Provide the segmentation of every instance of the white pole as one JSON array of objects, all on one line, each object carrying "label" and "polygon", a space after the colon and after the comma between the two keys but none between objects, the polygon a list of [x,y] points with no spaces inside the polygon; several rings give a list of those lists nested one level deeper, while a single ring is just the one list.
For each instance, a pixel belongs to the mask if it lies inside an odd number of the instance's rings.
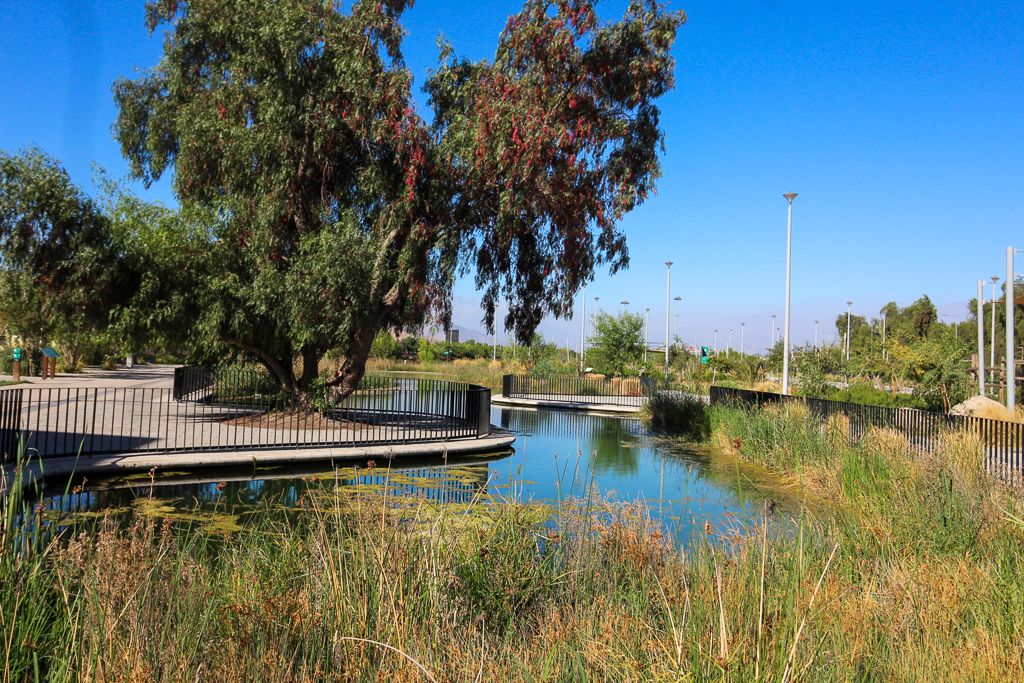
[{"label": "white pole", "polygon": [[887,313],[883,312],[883,333],[882,337],[883,351],[883,357],[886,361],[888,359],[888,355],[886,345],[886,331],[887,317]]},{"label": "white pole", "polygon": [[775,321],[776,315],[772,314],[772,328],[771,341],[771,345],[774,346],[776,342],[776,331],[777,329],[775,325]]},{"label": "white pole", "polygon": [[717,358],[718,353],[717,344],[717,334],[718,330],[717,329],[713,332],[715,332],[714,341],[714,351]]},{"label": "white pole", "polygon": [[648,358],[649,336],[649,322],[650,308],[646,308],[645,336],[645,345],[644,362],[646,365]]},{"label": "white pole", "polygon": [[851,323],[851,313],[852,301],[848,301],[848,324],[846,336],[846,360],[849,361],[850,357],[850,345]]},{"label": "white pole", "polygon": [[583,288],[582,299],[581,330],[581,341],[580,364],[580,372],[582,373],[584,369],[584,360],[586,340],[586,284]]},{"label": "white pole", "polygon": [[665,385],[667,390],[669,381],[669,339],[670,317],[671,292],[670,285],[670,270],[672,263],[671,261],[666,261],[667,271],[666,309],[665,355]]},{"label": "white pole", "polygon": [[741,324],[741,356],[745,355],[745,322]]},{"label": "white pole", "polygon": [[818,346],[818,325],[819,321],[817,319],[815,322],[815,338],[814,347],[817,348]]},{"label": "white pole", "polygon": [[984,396],[986,392],[984,352],[984,303],[983,294],[984,280],[977,280],[978,295],[977,299],[978,361],[979,395]]},{"label": "white pole", "polygon": [[1006,358],[1007,370],[1006,374],[1007,380],[1007,409],[1011,418],[1015,416],[1015,398],[1016,378],[1014,342],[1014,247],[1007,247],[1006,256],[1007,274],[1005,286],[1006,296]]},{"label": "white pole", "polygon": [[731,355],[732,347],[732,337],[733,329],[729,329],[729,340],[727,354],[727,358]]},{"label": "white pole", "polygon": [[790,192],[784,195],[788,202],[787,249],[786,272],[786,295],[784,317],[784,349],[783,386],[782,393],[786,396],[789,392],[789,360],[790,338],[790,294],[791,272],[791,246],[792,224],[792,202],[798,194]]},{"label": "white pole", "polygon": [[991,341],[989,369],[990,367],[990,384],[995,382],[994,374],[995,366],[994,360],[995,358],[995,331],[996,307],[998,302],[996,292],[996,284],[999,279],[998,276],[992,276],[992,299],[991,332],[990,337]]}]

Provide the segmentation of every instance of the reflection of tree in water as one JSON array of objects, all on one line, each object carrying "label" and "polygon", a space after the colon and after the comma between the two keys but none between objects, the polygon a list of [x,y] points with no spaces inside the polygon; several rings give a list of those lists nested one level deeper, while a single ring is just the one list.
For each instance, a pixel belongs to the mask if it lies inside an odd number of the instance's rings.
[{"label": "reflection of tree in water", "polygon": [[[65,486],[54,487],[55,492],[43,497],[41,501],[48,511],[79,512],[127,509],[140,499],[153,498],[179,510],[200,509],[238,512],[252,510],[267,504],[285,508],[295,507],[302,496],[313,486],[333,486],[335,478],[332,472],[300,472],[287,469],[259,478],[252,478],[251,468],[246,476],[224,471],[158,477],[152,487],[148,480],[142,482],[120,481],[101,483],[85,490],[69,487],[68,496],[63,496]],[[341,487],[355,487],[357,483],[381,491],[387,486],[388,495],[421,496],[431,501],[451,503],[469,503],[475,496],[486,494],[491,471],[485,462],[447,467],[422,467],[414,469],[388,469],[362,470],[356,477],[352,469],[343,470],[336,482]]]},{"label": "reflection of tree in water", "polygon": [[[639,470],[639,444],[633,437],[643,428],[639,419],[607,416],[568,411],[540,410],[533,411],[501,408],[501,426],[509,431],[537,436],[547,436],[561,438],[574,438],[579,441],[581,452],[590,458],[593,469],[596,473],[634,474]],[[634,447],[627,447],[624,443]]]}]

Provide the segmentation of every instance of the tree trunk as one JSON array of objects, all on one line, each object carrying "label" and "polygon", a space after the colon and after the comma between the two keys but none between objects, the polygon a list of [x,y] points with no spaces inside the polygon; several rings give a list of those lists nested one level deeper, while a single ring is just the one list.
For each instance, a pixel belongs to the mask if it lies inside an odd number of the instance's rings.
[{"label": "tree trunk", "polygon": [[340,401],[352,394],[357,388],[365,373],[366,363],[369,357],[373,342],[377,333],[376,329],[368,327],[363,327],[358,329],[354,336],[347,355],[339,370],[327,381],[327,385],[334,389],[334,399]]}]

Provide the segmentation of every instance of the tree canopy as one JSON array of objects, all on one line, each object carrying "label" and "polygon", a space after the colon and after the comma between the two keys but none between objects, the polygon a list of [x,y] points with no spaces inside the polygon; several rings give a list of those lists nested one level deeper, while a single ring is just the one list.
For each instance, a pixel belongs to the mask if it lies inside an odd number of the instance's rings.
[{"label": "tree canopy", "polygon": [[594,315],[592,347],[587,356],[587,363],[604,373],[619,376],[630,374],[641,374],[645,347],[644,332],[644,317],[639,314],[631,314],[626,310],[614,316],[603,311]]},{"label": "tree canopy", "polygon": [[[195,344],[225,342],[255,354],[288,389],[308,387],[326,350],[338,349],[346,360],[327,383],[348,394],[358,383],[378,332],[414,330],[428,320],[449,321],[451,286],[457,277],[472,273],[483,295],[483,324],[492,331],[498,300],[509,303],[505,327],[527,341],[544,315],[571,316],[573,296],[601,264],[616,270],[628,264],[628,251],[616,222],[653,192],[663,139],[655,100],[673,87],[672,43],[686,16],[667,12],[653,0],[633,0],[620,22],[600,23],[592,0],[530,1],[505,24],[493,61],[469,62],[442,43],[439,67],[425,81],[432,115],[429,123],[417,113],[411,97],[412,75],[402,62],[400,18],[410,0],[363,0],[346,12],[333,2],[291,3],[226,0],[157,0],[146,5],[148,29],[167,26],[163,59],[135,80],[119,79],[113,89],[119,113],[113,130],[135,178],[151,183],[169,171],[184,212],[204,211],[212,227],[185,272],[192,274],[162,300],[174,302],[155,323],[187,331]],[[292,357],[303,358],[302,377],[292,374]]]}]

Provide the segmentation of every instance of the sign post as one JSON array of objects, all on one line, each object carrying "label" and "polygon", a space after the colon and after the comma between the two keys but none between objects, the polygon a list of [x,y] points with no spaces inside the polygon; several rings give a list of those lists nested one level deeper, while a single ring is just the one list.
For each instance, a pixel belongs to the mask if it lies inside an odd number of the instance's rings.
[{"label": "sign post", "polygon": [[13,363],[12,376],[14,382],[21,382],[21,348],[14,348],[13,353]]}]

